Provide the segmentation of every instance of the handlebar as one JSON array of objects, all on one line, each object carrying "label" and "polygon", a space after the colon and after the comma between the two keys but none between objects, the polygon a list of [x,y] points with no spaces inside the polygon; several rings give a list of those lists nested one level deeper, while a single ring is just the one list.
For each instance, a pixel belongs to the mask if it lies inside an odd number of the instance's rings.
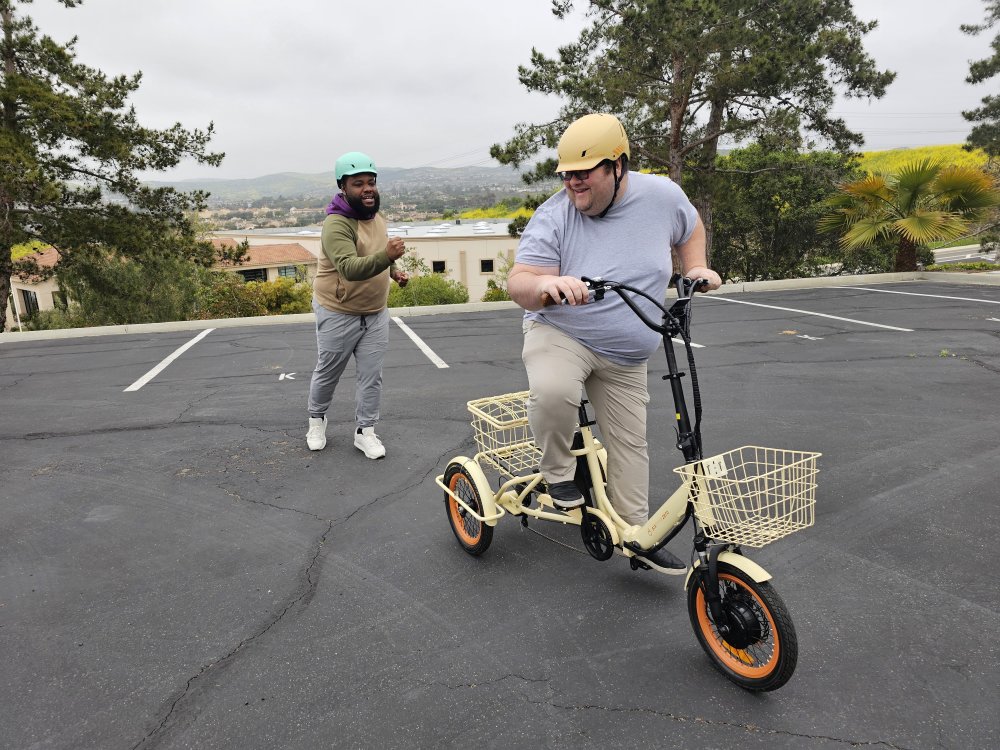
[{"label": "handlebar", "polygon": [[[677,418],[677,446],[683,453],[688,462],[700,460],[702,456],[700,427],[702,408],[690,336],[690,307],[695,293],[700,290],[706,291],[711,283],[705,278],[691,279],[675,272],[667,285],[676,289],[678,298],[668,308],[663,301],[655,299],[645,292],[623,283],[601,278],[580,277],[596,301],[602,300],[608,290],[614,291],[641,321],[649,328],[663,336],[669,372],[664,378],[670,380]],[[669,340],[678,336],[683,341],[688,357],[692,395],[694,402],[695,419],[693,426],[689,417],[682,386],[674,352]],[[642,297],[662,312],[662,323],[654,322],[636,303],[635,297]],[[564,297],[559,304],[569,304]]]},{"label": "handlebar", "polygon": [[[663,336],[669,372],[664,378],[669,380],[677,417],[677,446],[683,453],[688,462],[702,459],[701,434],[700,430],[702,411],[701,400],[690,337],[690,307],[695,293],[700,289],[706,290],[710,283],[707,279],[690,279],[676,272],[671,278],[668,285],[676,288],[677,298],[669,308],[646,293],[624,284],[600,278],[585,278],[580,279],[592,290],[595,301],[602,299],[608,289],[617,293],[622,300],[645,325]],[[670,340],[678,336],[682,340],[687,352],[695,417],[693,426],[689,416],[675,356]],[[635,302],[635,296],[642,296],[663,313],[662,323],[656,324]]]},{"label": "handlebar", "polygon": [[[707,289],[710,283],[707,279],[690,279],[679,273],[674,273],[668,283],[668,287],[674,287],[677,291],[677,299],[670,308],[643,291],[622,283],[597,277],[580,277],[590,290],[595,301],[603,299],[607,290],[613,290],[647,327],[668,337],[680,332],[687,333],[688,311],[694,294],[701,289]],[[657,307],[663,314],[663,323],[659,324],[650,319],[636,304],[632,296],[641,296]],[[566,304],[565,299],[559,304]]]}]

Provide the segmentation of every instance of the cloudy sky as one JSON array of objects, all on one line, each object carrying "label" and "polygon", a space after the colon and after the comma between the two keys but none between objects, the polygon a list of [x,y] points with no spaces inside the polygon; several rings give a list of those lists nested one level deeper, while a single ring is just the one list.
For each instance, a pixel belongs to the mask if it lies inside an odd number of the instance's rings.
[{"label": "cloudy sky", "polygon": [[[517,80],[517,65],[527,64],[532,46],[548,54],[577,37],[583,16],[560,20],[551,15],[549,0],[381,0],[89,0],[70,10],[54,0],[39,0],[21,7],[43,31],[61,42],[76,34],[78,59],[109,74],[143,72],[143,83],[132,100],[144,125],[164,128],[178,121],[190,129],[215,122],[214,148],[228,154],[220,169],[184,163],[166,176],[175,179],[198,177],[243,178],[288,171],[314,173],[330,170],[338,153],[355,149],[369,152],[379,164],[393,167],[490,165],[489,145],[508,139],[516,122],[541,122],[557,113],[558,100],[525,91]],[[879,27],[866,38],[866,48],[880,66],[899,73],[885,98],[874,102],[852,100],[839,103],[834,111],[866,136],[866,150],[962,142],[970,128],[959,113],[976,105],[991,87],[965,84],[969,60],[986,57],[996,28],[974,37],[960,33],[959,24],[983,21],[984,0],[853,0],[859,18],[879,20]]]}]

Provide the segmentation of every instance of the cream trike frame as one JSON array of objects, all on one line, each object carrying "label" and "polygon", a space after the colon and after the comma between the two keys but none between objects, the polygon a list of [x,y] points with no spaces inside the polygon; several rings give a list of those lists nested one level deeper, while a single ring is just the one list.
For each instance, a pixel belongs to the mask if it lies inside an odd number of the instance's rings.
[{"label": "cream trike frame", "polygon": [[[579,525],[584,547],[596,560],[609,560],[616,552],[628,559],[633,570],[648,569],[685,576],[689,617],[699,642],[714,663],[730,680],[751,691],[775,690],[790,680],[798,659],[797,636],[786,606],[769,582],[772,575],[743,554],[743,547],[760,547],[813,524],[818,453],[748,446],[703,459],[701,448],[701,403],[689,331],[691,301],[699,282],[675,275],[670,284],[677,287],[678,298],[669,309],[636,288],[603,279],[585,279],[597,303],[608,290],[616,292],[644,324],[663,335],[676,419],[677,447],[685,456],[685,465],[673,470],[681,477],[681,484],[641,527],[628,524],[616,513],[605,491],[606,451],[594,435],[585,400],[581,402],[572,453],[577,459],[575,482],[586,500],[582,507],[563,511],[554,506],[538,468],[541,452],[533,440],[527,420],[527,390],[468,402],[478,450],[474,457],[456,456],[436,482],[443,488],[448,520],[458,541],[469,554],[480,555],[491,545],[495,524],[505,515],[518,516],[525,527],[532,519]],[[694,531],[690,568],[679,570],[661,569],[643,556],[663,548],[691,519]],[[692,425],[672,341],[678,336],[687,350],[695,417]],[[663,313],[663,322],[657,325],[636,304],[633,295],[642,296]],[[499,475],[497,491],[493,490],[483,467]]]}]

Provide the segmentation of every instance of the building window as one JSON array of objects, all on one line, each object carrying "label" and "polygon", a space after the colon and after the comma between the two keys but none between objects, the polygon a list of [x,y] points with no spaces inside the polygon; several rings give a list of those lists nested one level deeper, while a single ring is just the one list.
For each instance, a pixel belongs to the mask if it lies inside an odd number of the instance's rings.
[{"label": "building window", "polygon": [[287,266],[282,266],[277,269],[279,277],[287,277],[297,279],[298,277],[297,267],[293,265]]},{"label": "building window", "polygon": [[242,270],[236,271],[243,277],[245,282],[256,281],[267,281],[267,273],[266,269],[248,269],[246,270]]},{"label": "building window", "polygon": [[34,291],[23,289],[21,291],[25,316],[30,316],[39,311],[37,295]]},{"label": "building window", "polygon": [[446,265],[445,261],[432,261],[432,272],[437,273],[446,273]]},{"label": "building window", "polygon": [[480,269],[481,273],[494,273],[494,260],[490,259],[480,259]]}]

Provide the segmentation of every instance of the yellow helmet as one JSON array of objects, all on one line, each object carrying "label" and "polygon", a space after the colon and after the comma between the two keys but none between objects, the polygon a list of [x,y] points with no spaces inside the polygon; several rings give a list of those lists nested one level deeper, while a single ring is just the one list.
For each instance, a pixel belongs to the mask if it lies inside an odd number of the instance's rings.
[{"label": "yellow helmet", "polygon": [[568,126],[560,139],[557,149],[559,161],[556,171],[560,172],[590,169],[605,160],[616,161],[621,155],[630,156],[629,144],[626,132],[618,119],[614,115],[600,113],[584,115]]}]

